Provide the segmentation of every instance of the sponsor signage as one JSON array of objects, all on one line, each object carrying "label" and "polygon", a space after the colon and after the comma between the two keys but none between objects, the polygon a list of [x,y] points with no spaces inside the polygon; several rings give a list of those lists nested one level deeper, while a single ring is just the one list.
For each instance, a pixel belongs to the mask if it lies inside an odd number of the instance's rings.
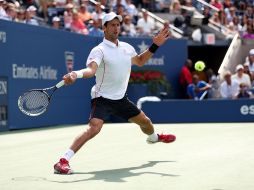
[{"label": "sponsor signage", "polygon": [[0,131],[2,131],[7,130],[8,118],[8,97],[7,99],[8,93],[8,88],[7,77],[1,77],[0,75]]}]

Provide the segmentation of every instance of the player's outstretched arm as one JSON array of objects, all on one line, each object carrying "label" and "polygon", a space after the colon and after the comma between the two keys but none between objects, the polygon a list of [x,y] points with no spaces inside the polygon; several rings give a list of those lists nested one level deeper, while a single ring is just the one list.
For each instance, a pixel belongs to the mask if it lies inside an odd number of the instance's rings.
[{"label": "player's outstretched arm", "polygon": [[96,63],[94,62],[92,62],[84,69],[76,71],[72,71],[72,72],[67,74],[63,76],[63,79],[66,85],[70,85],[74,83],[77,79],[78,78],[90,78],[94,76],[98,67]]},{"label": "player's outstretched arm", "polygon": [[156,35],[153,38],[153,44],[147,50],[140,54],[132,58],[132,64],[134,64],[138,66],[142,66],[149,60],[159,47],[165,43],[170,37],[170,33],[168,24],[164,24],[164,28],[160,30],[160,32]]}]

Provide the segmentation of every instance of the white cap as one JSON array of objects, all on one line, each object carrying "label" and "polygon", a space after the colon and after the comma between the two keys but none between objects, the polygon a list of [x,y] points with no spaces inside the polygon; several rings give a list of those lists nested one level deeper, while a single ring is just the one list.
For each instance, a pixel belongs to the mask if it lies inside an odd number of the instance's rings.
[{"label": "white cap", "polygon": [[52,21],[55,22],[59,22],[60,20],[61,19],[57,16],[53,17]]},{"label": "white cap", "polygon": [[36,11],[38,9],[34,6],[32,5],[28,7],[27,10],[28,11]]},{"label": "white cap", "polygon": [[249,62],[246,62],[242,65],[245,66],[249,66]]},{"label": "white cap", "polygon": [[68,3],[65,7],[66,9],[70,9],[74,8],[73,4],[72,3]]},{"label": "white cap", "polygon": [[251,49],[249,52],[250,55],[254,55],[254,49]]},{"label": "white cap", "polygon": [[120,15],[115,14],[114,12],[110,12],[110,13],[105,14],[102,19],[102,25],[103,27],[105,23],[114,19],[114,18],[118,18],[121,23],[122,21],[122,16]]},{"label": "white cap", "polygon": [[244,69],[243,65],[239,64],[236,66],[236,71],[241,70],[239,69]]}]

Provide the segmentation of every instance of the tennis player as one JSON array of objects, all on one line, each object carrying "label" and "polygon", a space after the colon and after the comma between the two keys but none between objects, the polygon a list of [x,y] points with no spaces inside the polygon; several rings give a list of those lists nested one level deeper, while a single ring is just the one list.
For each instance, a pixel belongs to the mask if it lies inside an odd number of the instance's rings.
[{"label": "tennis player", "polygon": [[103,17],[102,22],[105,37],[101,43],[92,49],[87,59],[86,68],[78,71],[74,71],[63,76],[66,85],[73,84],[77,78],[88,78],[96,76],[96,84],[92,87],[91,92],[92,99],[91,104],[92,109],[90,115],[89,125],[88,129],[78,136],[76,138],[70,147],[54,166],[55,173],[62,174],[71,174],[72,171],[69,165],[69,161],[80,148],[89,140],[96,136],[100,132],[105,120],[111,114],[119,116],[140,126],[142,132],[146,134],[148,143],[154,143],[158,142],[169,143],[175,141],[176,137],[170,134],[156,134],[151,120],[127,98],[126,93],[132,65],[143,66],[152,56],[159,47],[166,42],[170,35],[168,26],[165,26],[153,39],[153,44],[144,52],[138,55],[133,47],[129,44],[118,40],[122,18],[120,15],[110,12]]}]

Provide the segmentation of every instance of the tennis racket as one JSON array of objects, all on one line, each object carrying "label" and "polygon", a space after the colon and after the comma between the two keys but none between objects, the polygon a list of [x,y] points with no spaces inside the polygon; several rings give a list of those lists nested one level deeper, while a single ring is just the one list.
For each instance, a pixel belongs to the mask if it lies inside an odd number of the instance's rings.
[{"label": "tennis racket", "polygon": [[21,112],[29,116],[38,116],[44,113],[47,109],[50,103],[51,98],[54,92],[58,89],[64,85],[64,80],[62,80],[54,86],[48,88],[40,89],[32,89],[26,92],[18,98],[18,106]]}]

